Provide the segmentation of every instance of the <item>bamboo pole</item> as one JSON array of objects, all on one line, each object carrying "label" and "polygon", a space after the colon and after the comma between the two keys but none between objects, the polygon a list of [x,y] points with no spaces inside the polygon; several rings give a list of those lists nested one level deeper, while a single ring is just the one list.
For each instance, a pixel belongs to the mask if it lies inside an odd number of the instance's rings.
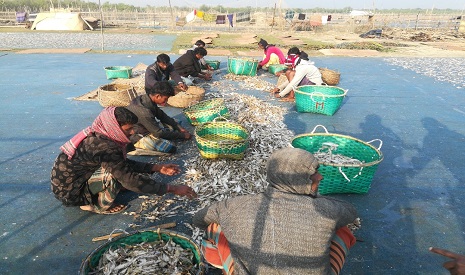
[{"label": "bamboo pole", "polygon": [[103,53],[104,49],[104,42],[103,25],[104,24],[103,17],[103,12],[101,4],[101,1],[99,0],[100,17],[101,22],[100,25],[101,41],[101,50]]}]

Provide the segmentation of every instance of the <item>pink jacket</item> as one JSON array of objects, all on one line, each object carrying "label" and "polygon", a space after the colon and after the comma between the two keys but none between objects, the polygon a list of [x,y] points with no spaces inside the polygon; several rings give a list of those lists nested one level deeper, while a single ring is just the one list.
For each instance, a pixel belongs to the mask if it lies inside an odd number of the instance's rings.
[{"label": "pink jacket", "polygon": [[284,55],[280,49],[278,47],[274,46],[270,46],[266,48],[265,53],[266,57],[258,64],[261,66],[263,66],[269,62],[271,54],[273,54],[273,53],[277,55],[280,61],[280,64],[284,64],[285,59]]}]

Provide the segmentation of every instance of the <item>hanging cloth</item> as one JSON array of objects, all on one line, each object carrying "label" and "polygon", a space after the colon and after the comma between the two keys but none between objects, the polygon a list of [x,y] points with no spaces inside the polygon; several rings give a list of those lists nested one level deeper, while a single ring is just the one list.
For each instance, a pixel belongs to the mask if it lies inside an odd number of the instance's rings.
[{"label": "hanging cloth", "polygon": [[299,20],[305,20],[306,16],[305,14],[299,14],[298,17]]},{"label": "hanging cloth", "polygon": [[226,20],[226,16],[224,15],[217,15],[216,22],[216,24],[225,24]]},{"label": "hanging cloth", "polygon": [[233,14],[228,14],[227,16],[230,26],[233,27]]},{"label": "hanging cloth", "polygon": [[205,14],[203,11],[196,11],[196,16],[199,18],[203,19]]},{"label": "hanging cloth", "polygon": [[214,14],[204,13],[203,20],[208,22],[212,22],[215,21],[216,16]]},{"label": "hanging cloth", "polygon": [[236,21],[237,23],[241,22],[250,21],[250,12],[241,12],[236,14]]},{"label": "hanging cloth", "polygon": [[195,18],[195,12],[196,14],[195,10],[193,11],[186,16],[186,22],[190,22],[194,20]]}]

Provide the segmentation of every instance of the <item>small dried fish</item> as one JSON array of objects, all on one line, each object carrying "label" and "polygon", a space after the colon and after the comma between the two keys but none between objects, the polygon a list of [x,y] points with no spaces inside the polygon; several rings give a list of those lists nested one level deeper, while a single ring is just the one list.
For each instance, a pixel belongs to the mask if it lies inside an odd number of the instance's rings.
[{"label": "small dried fish", "polygon": [[185,249],[171,240],[165,241],[161,240],[156,242],[122,246],[115,249],[110,249],[103,253],[100,259],[98,266],[89,272],[89,274],[171,274],[195,274],[196,267],[193,262],[194,256],[193,252],[189,249]]}]

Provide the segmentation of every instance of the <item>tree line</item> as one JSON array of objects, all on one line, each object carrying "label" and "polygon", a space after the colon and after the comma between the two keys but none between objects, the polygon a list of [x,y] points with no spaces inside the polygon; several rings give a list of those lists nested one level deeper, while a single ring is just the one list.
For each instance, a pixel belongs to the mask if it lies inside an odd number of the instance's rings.
[{"label": "tree line", "polygon": [[[60,9],[58,8],[86,11],[98,11],[100,4],[81,0],[0,0],[0,6],[3,11],[23,11],[32,12],[47,11],[51,8]],[[117,11],[162,12],[169,12],[171,8],[183,11],[191,11],[193,7],[182,7],[176,6],[170,7],[166,6],[162,7],[149,6],[143,7],[138,7],[131,5],[121,3],[117,4],[113,4],[102,1],[102,10],[113,11]],[[208,11],[213,11],[223,13],[254,12],[269,12],[274,10],[274,7],[243,7],[237,8],[227,7],[220,5],[215,6],[201,5],[197,10]],[[432,10],[424,9],[384,9],[372,11],[379,13],[404,14],[423,14],[427,13],[442,14],[462,14],[464,10],[452,9],[436,9]],[[296,8],[291,10],[297,13],[348,13],[353,9],[349,6],[339,9],[330,9],[317,7],[308,9]]]}]

